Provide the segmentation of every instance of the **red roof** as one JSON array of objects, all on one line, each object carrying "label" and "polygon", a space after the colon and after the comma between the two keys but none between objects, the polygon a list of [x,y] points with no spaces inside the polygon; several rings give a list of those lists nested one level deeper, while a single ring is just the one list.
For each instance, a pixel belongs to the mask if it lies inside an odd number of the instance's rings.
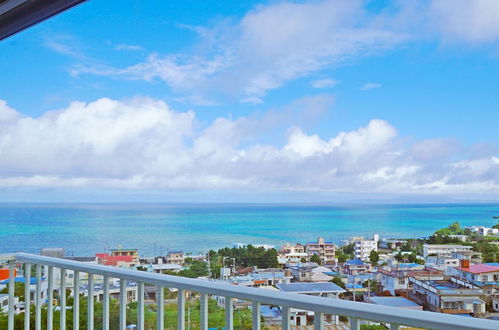
[{"label": "red roof", "polygon": [[134,260],[134,256],[129,255],[123,256],[112,256],[106,253],[97,253],[96,256],[102,264],[106,265],[115,266],[120,262],[133,262]]},{"label": "red roof", "polygon": [[471,264],[469,268],[460,267],[457,269],[467,272],[476,274],[492,272],[499,272],[499,266],[493,266],[485,264],[475,264],[477,265],[472,265]]}]

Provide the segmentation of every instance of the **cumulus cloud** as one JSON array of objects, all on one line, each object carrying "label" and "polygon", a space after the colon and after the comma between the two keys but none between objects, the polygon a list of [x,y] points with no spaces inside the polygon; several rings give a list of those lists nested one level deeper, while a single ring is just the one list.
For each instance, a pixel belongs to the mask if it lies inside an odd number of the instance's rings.
[{"label": "cumulus cloud", "polygon": [[[410,193],[448,194],[499,193],[499,156],[491,154],[473,158],[463,156],[463,150],[454,141],[438,140],[426,140],[407,144],[390,123],[380,119],[373,119],[364,126],[350,131],[334,132],[325,137],[314,133],[307,133],[303,127],[295,126],[289,127],[283,137],[285,142],[281,146],[259,142],[255,137],[261,129],[275,127],[277,114],[270,112],[260,117],[218,118],[205,125],[198,121],[193,111],[181,112],[171,109],[165,102],[148,98],[139,98],[121,101],[103,98],[90,103],[73,102],[67,108],[50,112],[36,118],[24,116],[9,107],[4,101],[0,101],[0,187],[56,187],[79,188],[163,189],[174,191],[181,189],[249,189],[259,191],[313,191],[367,193]],[[299,107],[305,108],[328,103],[327,96],[317,97],[298,101],[286,111]],[[447,148],[448,156],[438,157]]]}]

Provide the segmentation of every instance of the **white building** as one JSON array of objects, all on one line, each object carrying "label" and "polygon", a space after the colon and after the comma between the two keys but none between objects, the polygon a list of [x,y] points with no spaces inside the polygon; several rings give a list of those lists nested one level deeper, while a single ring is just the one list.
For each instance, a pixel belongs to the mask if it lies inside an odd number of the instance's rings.
[{"label": "white building", "polygon": [[472,251],[472,246],[458,245],[448,245],[444,244],[440,245],[434,245],[426,244],[424,245],[423,246],[423,256],[425,259],[430,255],[446,257],[451,257],[452,253],[452,252],[471,251]]},{"label": "white building", "polygon": [[358,239],[354,240],[354,251],[355,259],[365,260],[363,261],[369,260],[369,258],[370,254],[373,250],[377,252],[377,247],[379,239],[379,234],[374,234],[372,240]]},{"label": "white building", "polygon": [[478,235],[485,236],[490,236],[499,234],[499,229],[482,226],[472,226],[468,227],[465,227],[465,229],[467,229],[474,233],[477,233]]}]

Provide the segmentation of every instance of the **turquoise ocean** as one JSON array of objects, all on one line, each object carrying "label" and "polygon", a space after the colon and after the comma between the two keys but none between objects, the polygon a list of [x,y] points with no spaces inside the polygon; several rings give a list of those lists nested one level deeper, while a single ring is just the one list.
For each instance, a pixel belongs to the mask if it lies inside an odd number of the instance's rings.
[{"label": "turquoise ocean", "polygon": [[37,253],[44,247],[64,247],[67,255],[84,256],[118,247],[140,249],[140,254],[147,256],[177,250],[196,253],[240,243],[269,244],[277,246],[286,242],[302,242],[313,241],[319,236],[338,243],[352,236],[370,236],[376,232],[382,237],[405,238],[415,238],[429,235],[436,230],[458,220],[463,225],[483,225],[490,226],[498,222],[491,217],[499,215],[499,205],[486,204],[364,205],[335,206],[331,205],[203,204],[181,204],[175,205],[145,204],[0,204],[0,254],[20,251]]}]

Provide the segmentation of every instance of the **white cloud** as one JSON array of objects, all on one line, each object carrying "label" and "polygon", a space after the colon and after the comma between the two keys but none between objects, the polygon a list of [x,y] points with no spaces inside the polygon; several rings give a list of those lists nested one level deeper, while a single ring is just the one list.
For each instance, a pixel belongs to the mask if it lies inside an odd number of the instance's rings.
[{"label": "white cloud", "polygon": [[311,82],[311,86],[315,88],[330,88],[336,86],[339,82],[339,81],[334,79],[328,78],[324,78],[322,79],[318,79]]},{"label": "white cloud", "polygon": [[455,41],[463,41],[471,43],[475,43],[494,42],[499,40],[499,1],[495,0],[432,0],[428,12],[430,23],[435,29],[441,33],[445,39]]},{"label": "white cloud", "polygon": [[141,46],[137,45],[121,44],[119,44],[114,47],[114,48],[119,51],[138,51],[143,50],[145,49]]},{"label": "white cloud", "polygon": [[[78,66],[72,69],[73,74],[90,73],[147,80],[159,79],[178,91],[189,93],[194,90],[199,93],[208,93],[213,90],[237,97],[244,102],[260,103],[267,92],[280,87],[289,81],[300,78],[329,67],[341,64],[353,58],[375,54],[392,47],[406,39],[405,34],[394,32],[387,27],[385,16],[375,17],[365,12],[362,0],[324,0],[304,3],[281,2],[259,7],[247,13],[239,22],[230,25],[225,20],[210,28],[202,27],[186,27],[200,35],[201,42],[208,51],[194,54],[172,54],[166,55],[152,54],[143,62],[124,68]],[[334,85],[336,81],[324,79],[315,83],[322,88]]]},{"label": "white cloud", "polygon": [[379,88],[381,87],[381,84],[377,83],[369,82],[367,83],[365,83],[360,89],[364,91],[366,91]]},{"label": "white cloud", "polygon": [[[260,117],[218,118],[205,126],[197,121],[194,112],[176,112],[162,101],[146,98],[119,101],[103,98],[90,103],[73,102],[67,108],[47,113],[37,118],[23,116],[0,101],[0,187],[65,187],[74,189],[84,187],[99,189],[112,188],[141,190],[160,189],[175,191],[182,189],[219,189],[267,191],[317,191],[350,193],[445,194],[471,194],[478,193],[499,194],[499,157],[493,154],[476,158],[463,158],[464,151],[452,142],[430,140],[407,144],[394,127],[384,120],[373,119],[366,126],[343,132],[333,132],[327,137],[305,133],[303,128],[295,126],[288,129],[284,146],[259,143],[255,138],[264,130],[279,127],[278,115],[272,111]],[[285,111],[295,111],[293,107],[301,107],[304,113],[311,112],[306,107],[327,107],[331,100],[323,96],[298,101]],[[445,157],[438,156],[450,144],[456,149]]]}]

